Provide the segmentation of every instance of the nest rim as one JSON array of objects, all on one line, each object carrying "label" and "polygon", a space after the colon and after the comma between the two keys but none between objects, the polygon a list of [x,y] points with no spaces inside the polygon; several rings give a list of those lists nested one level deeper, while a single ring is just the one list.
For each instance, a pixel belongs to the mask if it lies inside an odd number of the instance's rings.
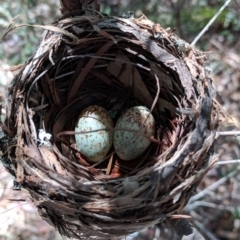
[{"label": "nest rim", "polygon": [[[211,77],[204,67],[203,56],[199,51],[183,42],[187,47],[179,51],[179,38],[174,34],[169,34],[165,29],[161,28],[163,40],[155,39],[153,30],[149,28],[149,20],[142,18],[133,20],[106,16],[79,16],[74,19],[69,19],[68,14],[53,25],[58,27],[62,25],[72,23],[69,28],[64,28],[64,33],[59,35],[59,30],[46,32],[35,56],[42,56],[41,60],[34,63],[36,58],[32,57],[14,79],[8,95],[8,112],[4,127],[8,143],[15,146],[8,154],[6,162],[9,171],[16,177],[16,181],[29,191],[33,198],[41,202],[37,207],[42,217],[56,227],[63,236],[85,238],[95,234],[99,238],[104,239],[108,236],[119,236],[128,234],[158,223],[169,218],[174,214],[180,214],[184,206],[201,179],[212,166],[217,159],[212,150],[217,127],[219,123],[218,118],[219,110],[214,103],[214,93]],[[176,96],[172,96],[171,103],[175,102],[175,113],[168,123],[168,129],[175,129],[169,137],[170,144],[148,164],[126,175],[112,178],[106,177],[99,173],[97,166],[91,167],[83,158],[81,164],[68,157],[66,148],[59,139],[62,128],[56,124],[54,131],[50,131],[52,124],[46,124],[47,133],[52,133],[55,144],[50,141],[51,146],[39,146],[36,140],[40,126],[34,122],[34,110],[40,105],[35,106],[29,99],[40,89],[39,100],[44,93],[60,109],[62,100],[58,94],[51,96],[53,89],[57,92],[58,83],[47,90],[43,90],[51,79],[57,80],[58,75],[54,72],[59,66],[64,70],[67,64],[59,65],[67,51],[63,47],[78,48],[83,40],[77,43],[74,36],[78,33],[82,34],[78,27],[83,25],[85,35],[93,38],[93,42],[101,40],[102,48],[95,54],[102,56],[104,52],[117,46],[121,41],[125,43],[118,48],[122,51],[124,44],[131,49],[125,50],[125,55],[137,52],[139,41],[143,56],[131,57],[139,62],[148,62],[148,66],[155,75],[148,87],[160,76],[160,69],[171,72],[173,80],[179,79],[178,84],[182,86],[178,89],[176,81],[174,84]],[[85,104],[89,104],[89,97],[83,98],[78,96],[79,82],[70,82],[72,92],[64,100],[66,105],[77,106],[79,99],[85,102],[79,108]],[[71,78],[82,79],[87,76],[86,71],[82,70],[74,73]],[[85,63],[71,63],[87,66],[105,60],[100,58],[96,60],[92,55],[93,60]],[[165,89],[169,90],[169,82],[160,83],[161,91]],[[110,80],[101,75],[97,75],[105,85]],[[41,67],[41,71],[35,71],[34,64]],[[178,119],[178,123],[172,127],[173,118]],[[175,133],[180,136],[177,141],[173,139]],[[54,44],[49,41],[52,37],[56,38]],[[174,203],[173,200],[180,192],[179,198]],[[118,90],[125,84],[120,81]],[[36,87],[35,83],[40,81],[42,85]],[[44,102],[42,102],[39,112],[43,110]],[[46,42],[52,51],[46,50]],[[65,114],[65,118],[71,118],[71,114]],[[156,64],[151,61],[144,61],[150,57]],[[158,93],[157,87],[154,91],[156,97]],[[147,41],[151,41],[151,46],[146,45]],[[49,121],[54,115],[48,114]],[[144,68],[134,66],[139,71]],[[65,88],[63,80],[60,87]],[[6,153],[6,143],[3,148]],[[98,73],[92,71],[93,76]],[[64,75],[60,70],[59,75]],[[88,93],[88,88],[84,94]],[[81,177],[76,177],[80,173]]]}]

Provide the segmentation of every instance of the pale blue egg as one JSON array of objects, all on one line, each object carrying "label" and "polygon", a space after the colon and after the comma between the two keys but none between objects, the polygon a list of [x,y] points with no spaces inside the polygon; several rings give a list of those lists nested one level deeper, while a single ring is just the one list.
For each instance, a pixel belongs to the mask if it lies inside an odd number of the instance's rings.
[{"label": "pale blue egg", "polygon": [[115,126],[114,137],[113,142],[114,140],[114,147],[117,154],[122,160],[132,160],[138,157],[148,148],[151,143],[150,137],[153,137],[155,132],[155,122],[154,118],[149,109],[145,107],[141,106],[136,106],[127,110],[124,114],[119,117]]},{"label": "pale blue egg", "polygon": [[104,158],[110,149],[112,145],[113,134],[112,132],[114,125],[112,120],[108,113],[104,108],[97,105],[92,105],[94,106],[90,106],[81,112],[78,118],[75,129],[75,137],[77,149],[90,160],[96,162]]}]

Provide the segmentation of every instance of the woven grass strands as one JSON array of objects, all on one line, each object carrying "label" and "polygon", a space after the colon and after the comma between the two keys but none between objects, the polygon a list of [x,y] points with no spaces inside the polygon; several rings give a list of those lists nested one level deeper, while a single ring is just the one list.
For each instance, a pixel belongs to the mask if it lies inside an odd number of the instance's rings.
[{"label": "woven grass strands", "polygon": [[[39,46],[35,53],[24,65],[20,71],[14,78],[8,92],[6,103],[6,119],[1,125],[5,133],[0,141],[2,154],[1,159],[5,167],[15,178],[16,183],[29,191],[42,217],[57,228],[62,235],[79,239],[106,239],[123,236],[180,215],[199,182],[216,161],[213,149],[216,130],[219,124],[219,109],[215,103],[215,96],[210,75],[205,66],[206,56],[200,51],[187,43],[174,34],[143,16],[136,18],[113,17],[102,14],[97,1],[62,1],[62,16],[50,26],[47,26]],[[76,147],[74,133],[77,117],[82,110],[91,105],[99,105],[107,110],[115,124],[119,116],[128,109],[135,106],[145,106],[150,110],[155,120],[154,136],[150,138],[151,144],[142,155],[131,161],[125,161],[119,158],[113,146],[105,157],[97,163],[91,163]]]}]

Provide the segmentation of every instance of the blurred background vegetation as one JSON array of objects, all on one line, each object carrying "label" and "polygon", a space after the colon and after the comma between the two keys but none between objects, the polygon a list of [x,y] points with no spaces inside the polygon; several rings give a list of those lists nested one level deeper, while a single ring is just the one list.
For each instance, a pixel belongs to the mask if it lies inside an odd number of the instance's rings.
[{"label": "blurred background vegetation", "polygon": [[[176,28],[176,33],[182,38],[191,43],[193,39],[216,13],[226,0],[169,0],[171,1],[158,0],[100,0],[102,11],[107,14],[117,16],[130,10],[135,12],[135,17],[139,17],[143,13],[150,19],[161,24],[162,26],[167,27]],[[0,0],[0,39],[12,19],[16,17],[15,24],[50,24],[60,16],[59,5],[59,1],[53,0],[20,0],[16,1],[8,0]],[[34,52],[40,40],[42,29],[31,27],[23,27],[17,29],[6,37],[0,46],[0,58],[4,62],[13,65],[25,62],[30,55]],[[217,32],[221,35],[223,41],[227,40],[230,43],[234,41],[240,30],[240,10],[238,0],[229,5],[217,19],[206,35],[204,35],[198,45],[202,50],[206,50],[206,44],[209,38],[209,34],[213,34]]]},{"label": "blurred background vegetation", "polygon": [[[185,208],[185,214],[192,216],[192,222],[199,229],[206,239],[215,240],[240,240],[240,164],[233,161],[227,164],[221,164],[221,161],[236,160],[240,161],[240,137],[231,137],[220,137],[216,142],[215,149],[216,153],[221,153],[219,163],[208,173],[199,186],[196,194]],[[209,61],[205,64],[211,68],[215,81],[215,87],[219,102],[231,116],[236,126],[222,125],[220,130],[232,130],[240,127],[240,15],[240,0],[232,0],[228,7],[224,10],[209,29],[197,43],[197,47],[208,53]],[[188,42],[191,43],[198,34],[227,0],[130,0],[100,0],[102,13],[118,16],[129,11],[134,11],[135,17],[139,17],[142,13],[152,20],[159,23],[165,28],[170,27],[176,30],[176,34]],[[32,212],[17,206],[19,216],[27,216],[20,221],[9,221],[15,214],[15,210],[7,211],[10,217],[1,213],[5,209],[9,209],[6,199],[15,198],[17,193],[6,187],[11,180],[7,179],[7,174],[0,166],[0,190],[0,208],[0,239],[15,240],[15,239],[34,240],[63,239],[55,234],[57,233],[41,220],[36,211]],[[0,40],[4,34],[5,30],[15,17],[15,25],[24,24],[40,24],[48,25],[55,21],[60,15],[58,0],[0,0]],[[43,30],[35,27],[22,27],[16,29],[5,37],[0,45],[0,90],[6,91],[9,82],[12,78],[12,74],[8,69],[8,65],[12,66],[25,62],[35,51],[40,41]],[[172,239],[170,230],[163,225],[163,229],[156,227],[144,231],[136,237],[126,239],[144,240],[161,239]],[[2,226],[5,230],[6,235],[1,235]],[[2,185],[1,176],[7,182]],[[26,212],[33,214],[31,218],[26,215]],[[6,237],[10,231],[13,237]],[[24,226],[18,226],[20,222],[24,222]],[[18,199],[21,193],[17,192]]]}]

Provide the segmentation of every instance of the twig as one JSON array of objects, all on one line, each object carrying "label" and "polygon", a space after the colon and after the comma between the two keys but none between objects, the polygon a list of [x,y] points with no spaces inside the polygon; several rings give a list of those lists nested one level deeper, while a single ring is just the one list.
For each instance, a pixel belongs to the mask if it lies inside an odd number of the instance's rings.
[{"label": "twig", "polygon": [[155,98],[151,107],[151,113],[155,107],[156,104],[159,97],[160,92],[160,88],[159,79],[155,73],[155,77],[157,85],[157,92]]},{"label": "twig", "polygon": [[[0,213],[0,215],[10,211],[14,209],[19,207],[20,206],[15,206],[13,207],[8,209]],[[28,202],[24,202],[26,203],[22,203],[21,206],[28,204],[30,203]]]},{"label": "twig", "polygon": [[240,135],[240,131],[224,131],[222,132],[217,132],[217,135],[224,136],[239,136]]},{"label": "twig", "polygon": [[205,235],[209,238],[207,239],[213,240],[217,240],[217,238],[205,227],[202,223],[195,219],[194,218],[194,223],[201,231],[205,233]]},{"label": "twig", "polygon": [[231,160],[219,161],[215,164],[218,165],[233,164],[240,163],[240,159],[233,159]]},{"label": "twig", "polygon": [[201,206],[207,207],[209,208],[213,208],[217,209],[222,210],[234,211],[235,208],[234,207],[221,205],[208,202],[200,201],[196,201],[191,204],[186,206],[186,210],[190,212],[191,211],[196,209]]},{"label": "twig", "polygon": [[211,185],[200,192],[194,196],[189,200],[189,204],[193,203],[193,202],[198,200],[203,197],[209,192],[214,190],[220,186],[222,184],[228,180],[233,177],[238,173],[240,169],[240,164],[236,169],[224,177],[220,179],[216,182]]},{"label": "twig", "polygon": [[195,38],[191,44],[191,45],[195,45],[197,42],[202,36],[209,28],[213,23],[216,19],[229,4],[231,1],[232,0],[227,0],[225,3],[214,16],[203,29]]}]

